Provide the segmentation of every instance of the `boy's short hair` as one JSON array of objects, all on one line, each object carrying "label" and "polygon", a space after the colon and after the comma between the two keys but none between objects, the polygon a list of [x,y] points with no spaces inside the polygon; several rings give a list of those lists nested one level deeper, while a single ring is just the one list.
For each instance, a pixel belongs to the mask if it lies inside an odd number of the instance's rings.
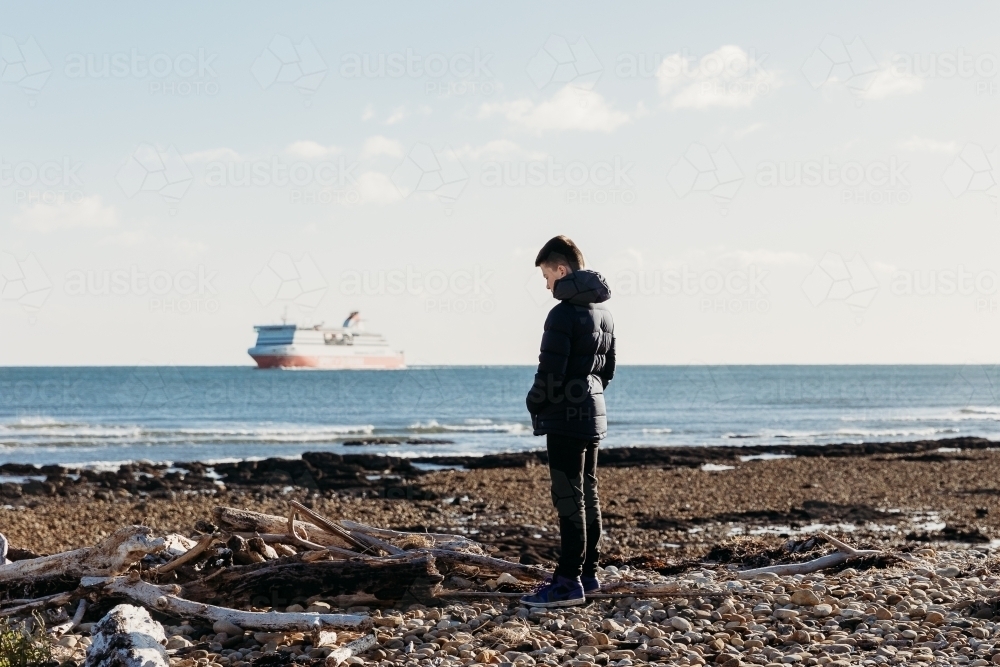
[{"label": "boy's short hair", "polygon": [[542,248],[536,257],[535,266],[537,267],[543,264],[552,265],[565,264],[574,272],[585,267],[585,262],[583,254],[573,241],[564,235],[560,235],[549,240]]}]

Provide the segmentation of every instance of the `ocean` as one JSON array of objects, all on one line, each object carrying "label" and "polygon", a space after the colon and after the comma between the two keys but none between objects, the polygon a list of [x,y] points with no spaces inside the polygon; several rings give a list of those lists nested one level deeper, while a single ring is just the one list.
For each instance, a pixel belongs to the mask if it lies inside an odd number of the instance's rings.
[{"label": "ocean", "polygon": [[[533,437],[523,400],[533,377],[533,367],[418,367],[400,371],[265,371],[247,367],[0,367],[0,463],[56,463],[100,465],[132,460],[171,461],[211,461],[297,455],[305,451],[390,453],[398,456],[471,455],[541,448],[544,439]],[[970,366],[623,366],[608,390],[609,434],[603,446],[687,446],[843,443],[935,439],[963,436],[1000,437],[1000,367]],[[349,444],[368,438],[393,438],[404,443],[357,446]],[[405,444],[408,439],[434,440],[437,444]]]}]

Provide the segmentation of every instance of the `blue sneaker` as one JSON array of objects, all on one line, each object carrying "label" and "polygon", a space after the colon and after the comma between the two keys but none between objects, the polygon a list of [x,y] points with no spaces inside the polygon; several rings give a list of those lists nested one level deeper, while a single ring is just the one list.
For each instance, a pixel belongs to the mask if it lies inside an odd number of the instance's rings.
[{"label": "blue sneaker", "polygon": [[551,581],[544,582],[534,593],[521,597],[521,604],[531,607],[547,608],[566,607],[581,605],[586,602],[583,588],[579,578],[569,578],[554,574]]},{"label": "blue sneaker", "polygon": [[600,584],[596,576],[597,575],[587,575],[585,574],[581,576],[581,582],[584,593],[596,593],[600,591]]}]

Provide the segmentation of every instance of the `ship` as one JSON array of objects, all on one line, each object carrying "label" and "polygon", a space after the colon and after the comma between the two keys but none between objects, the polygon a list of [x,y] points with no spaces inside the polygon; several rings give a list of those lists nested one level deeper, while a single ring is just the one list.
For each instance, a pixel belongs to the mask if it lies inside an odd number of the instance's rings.
[{"label": "ship", "polygon": [[359,314],[356,310],[350,314],[340,327],[306,326],[284,323],[277,325],[258,325],[254,327],[257,334],[256,344],[247,351],[260,368],[371,369],[400,369],[405,367],[403,352],[392,349],[382,335],[365,331]]}]

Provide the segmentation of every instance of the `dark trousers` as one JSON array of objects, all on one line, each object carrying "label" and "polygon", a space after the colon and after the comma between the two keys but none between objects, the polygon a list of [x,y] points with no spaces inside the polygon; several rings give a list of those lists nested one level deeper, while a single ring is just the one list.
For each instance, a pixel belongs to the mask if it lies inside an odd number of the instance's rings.
[{"label": "dark trousers", "polygon": [[552,500],[559,517],[561,540],[561,552],[556,574],[571,578],[584,574],[593,575],[596,571],[599,555],[598,546],[602,529],[597,477],[596,473],[598,440],[587,440],[551,434],[546,437],[551,481]]}]

